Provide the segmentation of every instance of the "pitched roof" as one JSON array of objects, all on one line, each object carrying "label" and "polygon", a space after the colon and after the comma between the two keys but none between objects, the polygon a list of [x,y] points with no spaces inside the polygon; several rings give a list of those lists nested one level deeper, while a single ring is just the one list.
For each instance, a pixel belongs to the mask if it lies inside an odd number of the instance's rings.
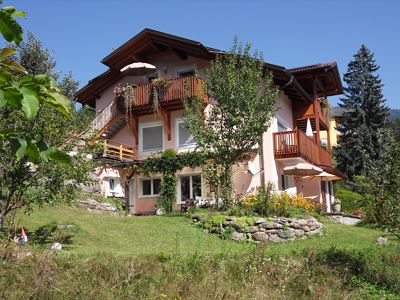
[{"label": "pitched roof", "polygon": [[[122,67],[133,62],[142,61],[146,61],[145,57],[152,54],[167,51],[172,51],[181,57],[194,56],[210,60],[214,59],[218,55],[223,55],[228,52],[203,45],[201,42],[162,32],[152,29],[146,28],[102,59],[102,63],[109,67],[109,69],[91,80],[76,93],[77,101],[93,106],[95,105],[95,100],[103,91],[123,77],[123,74],[119,71]],[[300,82],[302,80],[302,74],[316,71],[323,75],[324,71],[320,68],[326,68],[330,66],[336,66],[337,69],[336,63],[321,64],[301,67],[288,70],[282,66],[265,63],[265,68],[272,72],[274,81],[289,97],[295,100],[306,101],[311,101],[311,94],[307,85]],[[338,77],[339,89],[336,89],[336,93],[341,92],[341,86],[340,77]]]}]

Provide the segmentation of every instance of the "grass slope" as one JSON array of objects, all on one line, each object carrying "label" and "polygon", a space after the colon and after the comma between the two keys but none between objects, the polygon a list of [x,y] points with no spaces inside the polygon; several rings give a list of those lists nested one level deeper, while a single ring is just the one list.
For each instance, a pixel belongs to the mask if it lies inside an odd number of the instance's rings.
[{"label": "grass slope", "polygon": [[[66,253],[88,256],[100,253],[109,253],[114,255],[135,256],[163,253],[174,253],[178,252],[183,254],[204,253],[236,252],[254,248],[254,245],[234,242],[229,240],[222,240],[216,236],[204,232],[190,223],[189,219],[183,216],[171,216],[125,217],[102,215],[88,212],[80,208],[69,206],[52,207],[48,206],[41,209],[37,209],[30,215],[22,214],[17,218],[17,222],[31,233],[41,226],[53,222],[60,224],[76,224],[81,228],[72,239],[73,243],[64,247]],[[375,243],[376,238],[384,234],[380,231],[359,227],[350,226],[325,222],[325,232],[324,236],[313,237],[305,240],[297,240],[283,244],[269,245],[265,248],[270,255],[281,254],[289,254],[302,251],[309,248],[328,249],[334,246],[347,249],[369,249],[373,251],[383,248]],[[395,239],[391,239],[391,244],[385,247],[389,248],[398,247],[399,243]]]}]

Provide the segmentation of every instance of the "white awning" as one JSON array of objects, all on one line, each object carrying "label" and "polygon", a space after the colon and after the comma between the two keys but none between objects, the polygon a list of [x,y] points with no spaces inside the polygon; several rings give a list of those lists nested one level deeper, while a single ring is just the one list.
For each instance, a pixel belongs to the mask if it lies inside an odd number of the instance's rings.
[{"label": "white awning", "polygon": [[296,163],[298,164],[288,166],[283,168],[283,174],[286,175],[309,176],[312,175],[317,175],[323,172],[324,171],[320,168],[311,164],[307,163]]},{"label": "white awning", "polygon": [[336,175],[328,173],[324,171],[317,175],[308,176],[302,177],[305,178],[311,178],[309,179],[315,178],[319,178],[325,181],[330,181],[341,180],[342,178]]},{"label": "white awning", "polygon": [[120,72],[129,72],[130,74],[139,75],[143,75],[151,73],[155,71],[156,67],[153,65],[147,63],[139,62],[135,62],[137,63],[133,63],[126,66],[121,69]]}]

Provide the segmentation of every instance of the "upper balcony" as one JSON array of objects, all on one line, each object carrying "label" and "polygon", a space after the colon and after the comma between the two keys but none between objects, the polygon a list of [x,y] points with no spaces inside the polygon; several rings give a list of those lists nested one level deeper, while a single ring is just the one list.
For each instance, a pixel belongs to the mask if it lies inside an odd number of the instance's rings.
[{"label": "upper balcony", "polygon": [[332,167],[332,158],[331,153],[322,147],[317,145],[313,138],[309,137],[303,132],[298,130],[293,131],[275,132],[273,135],[273,139],[274,153],[275,159],[283,159],[294,158],[298,157],[306,160],[313,164],[320,166],[327,167]]},{"label": "upper balcony", "polygon": [[[158,86],[153,83],[135,85],[131,85],[132,89],[132,93],[130,97],[132,101],[130,109],[133,113],[142,114],[151,113],[151,109],[155,102],[160,105],[159,106],[168,110],[181,109],[183,108],[183,99],[187,97],[190,98],[197,96],[207,101],[207,97],[204,92],[204,81],[196,76],[188,76],[177,78],[167,80],[163,86]],[[119,109],[125,111],[126,107],[121,105]]]}]

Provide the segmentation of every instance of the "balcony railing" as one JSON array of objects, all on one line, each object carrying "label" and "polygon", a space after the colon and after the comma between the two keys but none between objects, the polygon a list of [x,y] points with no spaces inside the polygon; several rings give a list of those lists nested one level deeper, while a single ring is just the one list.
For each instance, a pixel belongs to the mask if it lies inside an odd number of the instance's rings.
[{"label": "balcony railing", "polygon": [[[183,100],[185,97],[202,96],[204,95],[204,81],[194,76],[185,77],[172,79],[168,82],[167,86],[158,88],[158,102],[161,104],[179,100]],[[133,98],[134,106],[141,106],[150,105],[152,102],[152,98],[154,90],[154,83],[148,83],[150,84],[145,84],[134,86],[133,93]]]},{"label": "balcony railing", "polygon": [[102,142],[103,146],[103,157],[105,157],[115,159],[122,161],[133,161],[136,157],[137,151],[136,147],[135,147],[121,143],[109,140],[105,140]]},{"label": "balcony railing", "polygon": [[305,133],[301,131],[295,130],[296,131],[275,132],[273,136],[274,154],[276,159],[280,159],[298,157],[302,157],[312,163],[318,165],[327,166],[331,166],[332,164],[331,154],[323,148],[317,145],[313,139],[305,135]]}]

